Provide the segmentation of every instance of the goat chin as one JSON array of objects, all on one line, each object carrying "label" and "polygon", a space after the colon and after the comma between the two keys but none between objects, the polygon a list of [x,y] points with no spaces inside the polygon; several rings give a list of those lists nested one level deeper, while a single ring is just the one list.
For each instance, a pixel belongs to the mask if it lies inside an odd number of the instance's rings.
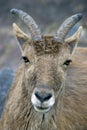
[{"label": "goat chin", "polygon": [[38,112],[42,113],[46,113],[50,111],[51,107],[46,108],[34,106],[34,109]]}]

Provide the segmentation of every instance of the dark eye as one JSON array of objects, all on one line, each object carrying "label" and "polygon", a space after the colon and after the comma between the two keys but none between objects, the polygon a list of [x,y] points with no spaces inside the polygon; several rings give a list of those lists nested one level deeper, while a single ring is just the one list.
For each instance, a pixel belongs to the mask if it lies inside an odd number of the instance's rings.
[{"label": "dark eye", "polygon": [[73,60],[66,60],[63,65],[68,66],[72,61]]},{"label": "dark eye", "polygon": [[23,59],[25,63],[29,63],[30,62],[28,58],[26,56],[22,56],[22,60]]}]

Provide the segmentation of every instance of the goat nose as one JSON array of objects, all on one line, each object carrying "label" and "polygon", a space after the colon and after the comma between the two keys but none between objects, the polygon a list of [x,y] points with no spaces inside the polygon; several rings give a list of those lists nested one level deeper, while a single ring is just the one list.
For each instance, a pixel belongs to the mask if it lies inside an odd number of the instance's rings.
[{"label": "goat nose", "polygon": [[48,101],[52,96],[52,94],[50,93],[42,93],[37,91],[36,90],[35,95],[38,100],[40,100],[40,102]]}]

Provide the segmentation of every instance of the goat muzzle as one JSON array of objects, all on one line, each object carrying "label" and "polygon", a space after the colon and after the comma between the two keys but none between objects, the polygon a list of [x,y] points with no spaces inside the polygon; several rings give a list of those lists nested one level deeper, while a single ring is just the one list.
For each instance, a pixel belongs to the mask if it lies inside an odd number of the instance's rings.
[{"label": "goat muzzle", "polygon": [[48,88],[37,87],[37,89],[36,87],[31,97],[31,101],[34,107],[34,108],[36,111],[44,113],[49,111],[52,107],[54,105],[55,101],[53,90],[52,90]]}]

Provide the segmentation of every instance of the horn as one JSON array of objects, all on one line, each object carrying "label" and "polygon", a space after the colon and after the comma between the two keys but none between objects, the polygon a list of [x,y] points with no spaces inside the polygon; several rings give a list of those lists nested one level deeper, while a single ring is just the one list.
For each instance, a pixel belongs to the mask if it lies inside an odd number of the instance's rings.
[{"label": "horn", "polygon": [[78,21],[82,19],[82,14],[80,13],[73,15],[65,20],[64,22],[57,31],[55,36],[54,37],[55,40],[59,42],[63,42],[66,36],[69,31]]},{"label": "horn", "polygon": [[15,9],[11,9],[10,12],[15,15],[16,15],[26,24],[30,31],[31,36],[34,42],[35,41],[41,41],[41,33],[36,23],[31,16],[27,14],[28,13],[21,11],[23,10]]}]

